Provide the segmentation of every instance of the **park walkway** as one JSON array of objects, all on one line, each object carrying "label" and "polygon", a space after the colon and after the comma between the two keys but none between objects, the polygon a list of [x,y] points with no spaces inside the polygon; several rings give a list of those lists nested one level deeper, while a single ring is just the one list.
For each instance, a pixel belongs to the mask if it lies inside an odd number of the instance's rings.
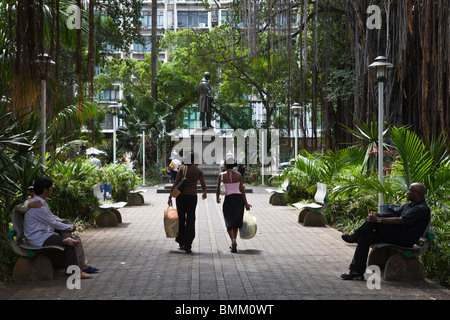
[{"label": "park walkway", "polygon": [[91,300],[99,299],[112,300],[142,299],[189,300],[290,300],[306,299],[321,300],[327,299],[348,300],[358,299],[367,300],[379,299],[420,300],[450,300],[450,291],[429,281],[406,283],[393,283],[382,280],[380,289],[369,290],[365,281],[342,281],[339,274],[347,271],[355,246],[343,242],[340,237],[341,233],[330,227],[316,228],[303,226],[297,222],[298,211],[290,206],[278,207],[269,205],[269,196],[262,187],[252,187],[254,192],[247,195],[249,203],[253,205],[252,212],[258,219],[258,234],[251,240],[238,240],[238,253],[232,254],[229,250],[229,240],[224,224],[222,213],[222,205],[215,202],[215,194],[209,193],[206,201],[199,199],[197,210],[196,233],[191,255],[180,251],[174,240],[166,238],[163,226],[163,212],[167,204],[167,194],[156,193],[156,187],[149,187],[145,195],[145,205],[126,207],[120,210],[124,221],[118,227],[93,229],[83,234],[82,238],[89,263],[102,269],[90,280],[81,280],[81,290],[68,290],[65,279],[62,275],[52,281],[42,282],[15,282],[8,284],[6,289],[0,289],[0,299]]}]

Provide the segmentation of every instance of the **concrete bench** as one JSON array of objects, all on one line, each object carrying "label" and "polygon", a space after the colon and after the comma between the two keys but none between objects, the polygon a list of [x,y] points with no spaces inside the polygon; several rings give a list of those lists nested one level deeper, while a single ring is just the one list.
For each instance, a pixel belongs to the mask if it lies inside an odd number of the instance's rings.
[{"label": "concrete bench", "polygon": [[289,179],[286,179],[278,189],[265,189],[267,192],[272,194],[270,198],[269,199],[269,203],[273,205],[286,206],[287,202],[284,196],[286,194],[289,183]]},{"label": "concrete bench", "polygon": [[322,213],[325,209],[329,201],[327,197],[327,185],[322,183],[317,183],[317,190],[314,197],[315,203],[311,203],[307,204],[303,203],[294,203],[293,206],[300,210],[298,221],[299,223],[303,223],[304,226],[318,226],[320,227],[325,226],[325,219]]},{"label": "concrete bench", "polygon": [[418,243],[411,247],[403,247],[387,243],[380,243],[372,245],[372,249],[369,255],[368,261],[368,265],[378,265],[384,272],[383,278],[388,281],[415,281],[424,280],[424,268],[422,263],[418,258],[425,253],[430,245],[430,241],[434,239],[435,235],[430,232],[430,221]]},{"label": "concrete bench", "polygon": [[132,205],[130,206],[137,205],[142,205],[145,203],[143,194],[149,190],[145,189],[140,189],[138,190],[133,190],[129,191],[128,198],[128,205]]},{"label": "concrete bench", "polygon": [[13,269],[13,278],[17,281],[23,281],[34,280],[38,281],[43,280],[52,280],[54,277],[55,269],[65,268],[65,261],[63,253],[65,249],[64,247],[55,245],[38,247],[30,245],[27,241],[24,235],[24,215],[16,207],[12,216],[12,220],[13,228],[7,232],[13,251],[20,256]]},{"label": "concrete bench", "polygon": [[120,223],[122,223],[122,218],[120,213],[118,209],[122,208],[127,205],[127,202],[105,202],[112,200],[112,188],[111,184],[106,183],[104,184],[98,184],[94,185],[93,190],[94,195],[98,198],[100,204],[95,209],[100,212],[96,219],[97,226],[101,227],[105,227],[116,226]]}]

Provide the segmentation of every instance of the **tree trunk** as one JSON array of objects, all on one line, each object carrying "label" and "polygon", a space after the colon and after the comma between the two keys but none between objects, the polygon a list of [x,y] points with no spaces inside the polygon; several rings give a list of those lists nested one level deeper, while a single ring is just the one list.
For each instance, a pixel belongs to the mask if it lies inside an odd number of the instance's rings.
[{"label": "tree trunk", "polygon": [[158,47],[157,30],[157,0],[152,0],[152,18],[151,41],[151,95],[156,102],[158,99],[157,86],[156,81],[158,65],[158,59],[159,51]]}]

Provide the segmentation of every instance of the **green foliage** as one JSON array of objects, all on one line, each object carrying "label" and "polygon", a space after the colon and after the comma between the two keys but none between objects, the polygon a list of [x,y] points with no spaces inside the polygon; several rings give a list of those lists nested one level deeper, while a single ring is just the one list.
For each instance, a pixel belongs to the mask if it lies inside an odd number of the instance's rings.
[{"label": "green foliage", "polygon": [[53,181],[53,189],[51,198],[49,201],[49,206],[54,213],[62,218],[72,220],[79,218],[86,221],[93,220],[95,211],[94,207],[97,203],[97,199],[93,194],[92,190],[98,176],[96,167],[89,161],[78,159],[66,162],[56,161],[53,165],[51,173],[51,178]]},{"label": "green foliage", "polygon": [[245,174],[245,181],[250,184],[254,185],[258,185],[261,184],[262,180],[261,173],[261,166],[257,165],[248,165]]},{"label": "green foliage", "polygon": [[438,279],[440,283],[450,288],[450,256],[449,243],[448,241],[450,237],[450,207],[448,204],[440,207],[432,206],[432,216],[431,233],[435,234],[435,239],[431,241],[430,248],[422,257],[423,262],[425,267],[425,271],[428,277],[431,278]]},{"label": "green foliage", "polygon": [[411,183],[416,182],[422,182],[427,184],[427,178],[433,170],[433,156],[427,149],[419,137],[411,131],[404,128],[394,128],[392,130],[392,141],[399,156],[396,163],[398,169],[400,173],[402,185],[402,189],[406,191]]},{"label": "green foliage", "polygon": [[126,165],[121,163],[111,164],[104,166],[100,169],[91,163],[89,159],[78,159],[65,162],[56,161],[53,165],[51,172],[51,177],[54,183],[52,196],[49,202],[49,206],[54,213],[62,218],[73,220],[78,220],[88,222],[93,220],[97,213],[94,208],[98,203],[98,199],[93,193],[93,188],[95,184],[102,183],[111,183],[113,192],[112,196],[115,201],[127,201],[127,196],[129,191],[135,188],[141,183],[141,179],[136,175],[131,168]]},{"label": "green foliage", "polygon": [[96,3],[96,5],[101,7],[107,11],[107,17],[96,14],[96,41],[102,46],[102,50],[106,52],[106,44],[129,53],[129,48],[132,43],[142,43],[143,41],[141,34],[141,21],[140,21],[143,4],[141,0],[131,0],[127,1],[111,0],[107,0]]},{"label": "green foliage", "polygon": [[155,185],[161,182],[163,177],[163,174],[165,174],[165,168],[162,168],[161,163],[155,163],[157,164],[151,166],[146,169],[146,185]]},{"label": "green foliage", "polygon": [[294,164],[282,172],[281,179],[289,178],[290,186],[286,198],[290,203],[312,199],[315,193],[315,186],[317,182],[327,183],[330,202],[323,214],[329,224],[344,232],[350,232],[358,227],[367,216],[370,211],[378,211],[378,193],[382,193],[386,203],[399,204],[406,201],[406,192],[410,184],[414,182],[424,182],[428,191],[426,198],[432,210],[432,231],[436,236],[429,250],[423,258],[427,277],[436,278],[444,285],[449,285],[449,264],[450,258],[448,244],[450,228],[449,222],[450,208],[449,188],[450,174],[450,163],[449,152],[446,146],[446,140],[442,137],[436,137],[425,143],[415,134],[406,128],[393,128],[390,134],[392,138],[392,150],[397,151],[393,158],[393,162],[386,172],[384,179],[384,185],[380,183],[376,172],[368,170],[366,154],[371,150],[375,141],[370,137],[376,128],[360,123],[361,132],[359,134],[361,141],[359,145],[335,152],[317,152],[310,154],[303,150],[296,158]]},{"label": "green foliage", "polygon": [[137,176],[131,168],[126,165],[118,163],[114,163],[103,167],[100,171],[102,172],[100,178],[102,183],[111,183],[113,191],[112,196],[114,200],[119,201],[127,201],[127,196],[129,191],[134,189],[142,183],[142,179]]}]

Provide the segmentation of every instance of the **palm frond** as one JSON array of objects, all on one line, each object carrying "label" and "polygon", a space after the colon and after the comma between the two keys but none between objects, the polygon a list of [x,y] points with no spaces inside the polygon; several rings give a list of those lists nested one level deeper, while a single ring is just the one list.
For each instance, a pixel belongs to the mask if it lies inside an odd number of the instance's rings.
[{"label": "palm frond", "polygon": [[421,182],[425,183],[433,168],[433,158],[429,151],[427,151],[425,146],[419,137],[414,133],[404,127],[400,128],[396,128],[394,127],[392,131],[392,140],[399,157],[397,162],[397,166],[406,184],[404,187],[407,189],[412,182]]}]

